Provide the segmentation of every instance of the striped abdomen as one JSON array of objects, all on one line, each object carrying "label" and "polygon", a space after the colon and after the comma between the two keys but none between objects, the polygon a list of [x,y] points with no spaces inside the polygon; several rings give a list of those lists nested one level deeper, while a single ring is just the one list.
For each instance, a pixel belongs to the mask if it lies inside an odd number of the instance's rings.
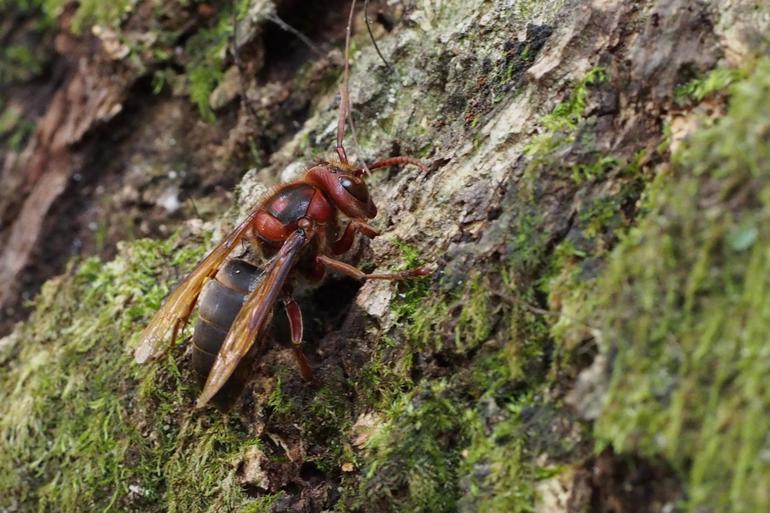
[{"label": "striped abdomen", "polygon": [[202,290],[198,304],[199,312],[199,318],[196,324],[193,335],[193,353],[192,358],[194,370],[204,379],[207,377],[229,329],[234,319],[240,310],[247,294],[255,289],[262,276],[262,270],[246,261],[238,259],[231,259],[219,270],[213,279],[208,281]]}]

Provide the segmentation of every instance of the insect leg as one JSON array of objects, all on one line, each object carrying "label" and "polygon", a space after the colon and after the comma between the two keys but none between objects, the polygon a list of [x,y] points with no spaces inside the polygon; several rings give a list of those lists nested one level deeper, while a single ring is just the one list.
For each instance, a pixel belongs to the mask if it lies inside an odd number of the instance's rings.
[{"label": "insect leg", "polygon": [[187,321],[187,317],[182,318],[177,318],[173,326],[171,343],[171,347],[174,347],[176,344],[176,340],[179,330],[185,326]]},{"label": "insect leg", "polygon": [[392,280],[396,281],[416,277],[425,276],[431,274],[434,270],[429,266],[425,266],[414,269],[393,273],[373,273],[367,274],[353,266],[344,262],[320,254],[315,260],[329,269],[340,272],[358,280],[367,280],[371,279],[384,280]]},{"label": "insect leg", "polygon": [[353,242],[355,234],[358,232],[363,234],[369,238],[373,238],[379,235],[380,232],[371,226],[364,222],[359,220],[353,220],[349,222],[340,238],[334,242],[333,251],[336,254],[342,254],[349,250]]},{"label": "insect leg", "polygon": [[286,312],[289,323],[291,335],[293,352],[302,377],[309,382],[314,382],[315,378],[307,357],[300,348],[303,336],[303,323],[301,310],[297,302],[292,297],[286,296],[283,300],[284,307]]}]

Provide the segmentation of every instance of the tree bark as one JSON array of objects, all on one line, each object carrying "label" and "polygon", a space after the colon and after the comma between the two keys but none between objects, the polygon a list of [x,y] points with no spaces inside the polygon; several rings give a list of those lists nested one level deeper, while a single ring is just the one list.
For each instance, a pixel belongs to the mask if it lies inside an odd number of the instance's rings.
[{"label": "tree bark", "polygon": [[[350,92],[357,139],[348,131],[345,147],[358,163],[401,154],[425,159],[427,173],[408,166],[366,178],[379,212],[373,224],[383,235],[356,244],[346,258],[368,271],[435,263],[434,276],[403,283],[354,281],[336,276],[302,295],[307,349],[320,385],[302,381],[280,327],[249,370],[244,389],[228,411],[192,408],[198,393],[186,338],[157,363],[138,367],[129,356],[144,326],[170,288],[275,184],[295,178],[315,160],[333,155],[347,2],[331,0],[307,6],[297,2],[252,0],[236,7],[221,2],[163,5],[134,0],[116,15],[85,2],[63,5],[53,14],[9,2],[3,37],[22,48],[32,20],[56,19],[40,36],[55,48],[36,77],[15,76],[4,81],[3,106],[20,113],[9,131],[0,124],[4,156],[1,203],[0,297],[10,334],[0,340],[0,511],[541,511],[760,511],[770,506],[766,440],[770,394],[761,377],[768,360],[760,336],[767,321],[761,248],[765,240],[768,92],[766,56],[770,9],[757,1],[607,0],[373,2],[368,10],[385,64],[367,37],[363,10],[356,16]],[[10,142],[25,118],[35,126],[21,147]],[[34,294],[28,318],[16,324],[24,299]],[[718,455],[720,445],[737,455],[734,460]]]}]

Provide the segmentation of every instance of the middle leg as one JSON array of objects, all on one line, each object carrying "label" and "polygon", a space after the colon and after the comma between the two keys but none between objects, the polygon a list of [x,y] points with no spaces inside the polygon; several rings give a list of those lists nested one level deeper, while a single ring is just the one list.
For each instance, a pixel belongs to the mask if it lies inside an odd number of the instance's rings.
[{"label": "middle leg", "polygon": [[337,271],[352,277],[358,280],[367,280],[371,279],[382,280],[391,280],[395,281],[400,280],[417,277],[426,276],[433,272],[433,268],[429,266],[424,266],[417,268],[394,273],[365,273],[359,269],[349,264],[323,255],[316,256],[316,262],[331,270]]}]

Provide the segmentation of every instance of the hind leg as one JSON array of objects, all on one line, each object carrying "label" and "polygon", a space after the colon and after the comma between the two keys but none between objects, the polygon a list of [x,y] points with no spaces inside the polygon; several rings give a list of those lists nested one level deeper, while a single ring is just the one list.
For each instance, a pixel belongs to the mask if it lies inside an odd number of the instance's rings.
[{"label": "hind leg", "polygon": [[313,372],[306,355],[302,350],[301,346],[303,335],[303,323],[301,310],[297,302],[291,297],[286,296],[283,300],[284,307],[286,312],[290,327],[292,347],[293,353],[301,374],[305,381],[312,382],[316,382]]}]

